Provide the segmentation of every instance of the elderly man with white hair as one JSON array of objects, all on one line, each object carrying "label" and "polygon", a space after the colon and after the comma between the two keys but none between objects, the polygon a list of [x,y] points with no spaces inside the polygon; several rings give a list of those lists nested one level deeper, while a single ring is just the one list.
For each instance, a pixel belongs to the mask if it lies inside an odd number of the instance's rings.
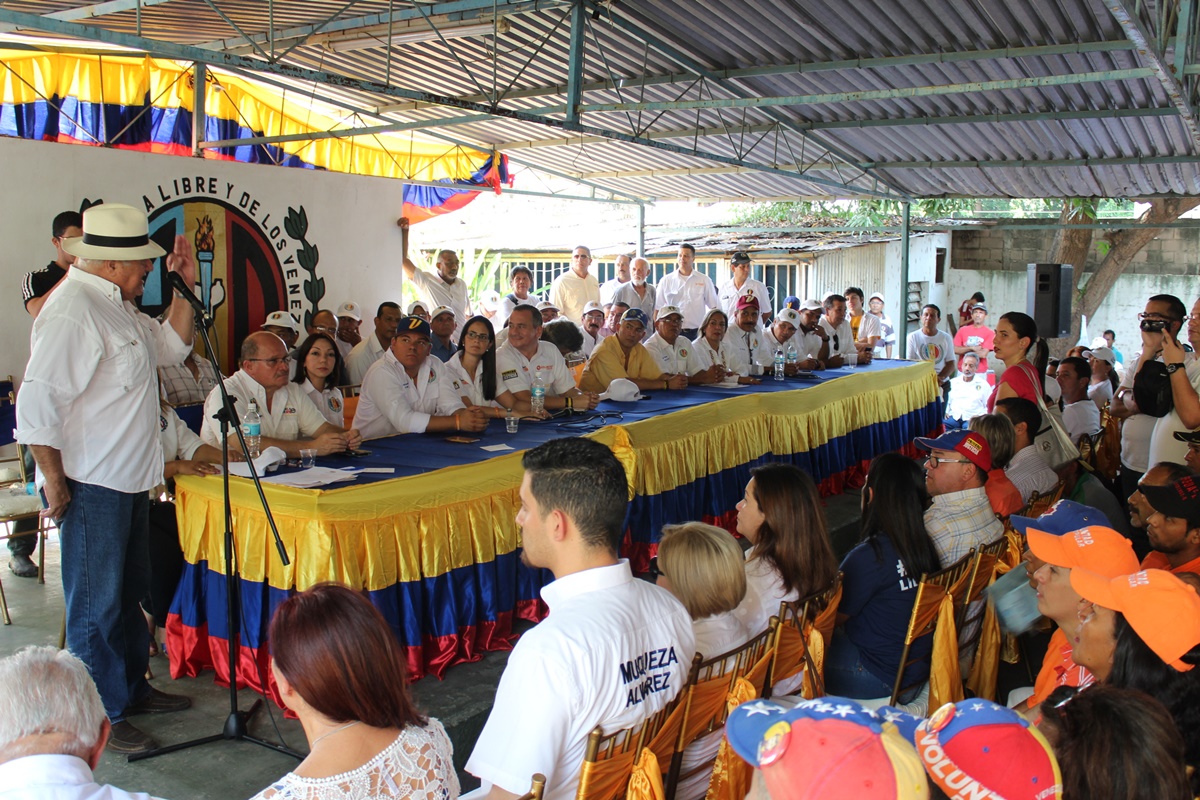
[{"label": "elderly man with white hair", "polygon": [[26,648],[0,661],[0,685],[11,687],[21,686],[21,690],[0,693],[0,794],[5,800],[86,798],[110,800],[154,800],[147,794],[126,792],[113,786],[96,784],[93,775],[109,737],[110,725],[99,695],[85,665],[68,651],[43,646]]},{"label": "elderly man with white hair", "polygon": [[194,319],[191,306],[182,298],[174,298],[163,325],[140,312],[134,304],[157,258],[166,255],[166,269],[177,273],[188,287],[196,282],[190,242],[177,235],[171,255],[149,239],[146,213],[131,206],[106,203],[83,212],[83,236],[64,242],[63,248],[78,259],[61,286],[49,297],[33,326],[30,357],[17,406],[17,440],[32,449],[47,507],[42,514],[57,521],[61,534],[67,646],[88,665],[114,729],[109,747],[128,754],[155,748],[155,741],[125,720],[135,713],[177,711],[191,706],[188,699],[153,690],[144,677],[148,664],[149,634],[138,603],[148,590],[149,490],[163,483],[164,461],[159,439],[159,396],[156,366],[181,363],[191,350]]}]

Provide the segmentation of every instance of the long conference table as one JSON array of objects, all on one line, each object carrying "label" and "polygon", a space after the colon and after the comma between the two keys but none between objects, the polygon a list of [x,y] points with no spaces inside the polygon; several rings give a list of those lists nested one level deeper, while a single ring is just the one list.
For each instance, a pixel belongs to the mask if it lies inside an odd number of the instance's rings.
[{"label": "long conference table", "polygon": [[[878,453],[909,448],[913,438],[937,432],[942,412],[938,382],[929,362],[879,361],[852,371],[834,370],[738,388],[696,387],[674,392],[661,391],[635,403],[602,402],[598,415],[521,423],[518,433],[508,434],[498,419],[472,444],[448,442],[444,436],[406,435],[368,441],[369,457],[322,457],[321,467],[394,467],[393,474],[360,474],[354,481],[311,490],[264,483],[265,492],[291,563],[282,565],[253,484],[246,478],[230,478],[240,595],[241,643],[237,683],[279,699],[270,676],[267,634],[272,611],[291,594],[331,580],[365,591],[406,647],[410,681],[431,673],[440,677],[450,665],[481,659],[483,651],[511,649],[514,616],[536,622],[546,615],[538,592],[553,576],[520,563],[520,535],[516,522],[522,451],[554,438],[583,435],[608,445],[627,470],[631,496],[622,551],[637,572],[645,570],[664,524],[700,519],[731,528],[752,467],[777,460],[794,464],[812,474],[825,497],[861,480],[867,463]],[[218,683],[229,685],[222,479],[182,475],[177,482],[177,511],[185,569],[167,621],[167,642],[173,678],[213,669]],[[512,450],[486,451],[491,445],[508,445]]]}]

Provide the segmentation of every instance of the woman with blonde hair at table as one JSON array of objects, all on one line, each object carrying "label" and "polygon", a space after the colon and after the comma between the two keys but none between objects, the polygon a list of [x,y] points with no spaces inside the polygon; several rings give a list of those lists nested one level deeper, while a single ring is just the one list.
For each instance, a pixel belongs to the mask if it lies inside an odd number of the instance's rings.
[{"label": "woman with blonde hair at table", "polygon": [[412,800],[454,800],[461,791],[452,760],[452,745],[441,723],[417,712],[407,690],[405,656],[394,634],[377,609],[362,594],[337,584],[320,584],[289,598],[276,610],[269,629],[273,676],[283,703],[300,718],[311,752],[295,769],[256,795],[254,800],[356,800],[360,798],[391,797]]},{"label": "woman with blonde hair at table", "polygon": [[[838,564],[831,546],[820,496],[811,476],[794,466],[778,462],[753,468],[742,501],[737,504],[737,532],[752,542],[746,560],[747,594],[735,612],[754,636],[767,628],[771,616],[777,615],[782,601],[793,601],[828,588],[838,572]],[[802,674],[775,688],[775,694],[787,694],[799,686]]]},{"label": "woman with blonde hair at table", "polygon": [[[731,345],[725,338],[728,327],[728,317],[721,309],[713,308],[707,312],[699,328],[699,336],[694,340],[692,349],[687,356],[687,368],[690,384],[708,384],[719,383],[735,374],[728,368],[733,362],[730,351]],[[748,384],[759,383],[758,379],[753,379],[747,376],[738,376],[738,382]]]},{"label": "woman with blonde hair at table", "polygon": [[[692,618],[697,653],[708,659],[734,650],[749,641],[751,633],[734,612],[746,594],[746,577],[742,550],[732,535],[723,529],[699,521],[663,527],[656,557],[651,562],[651,574],[656,577],[656,583],[679,599]],[[717,755],[723,731],[715,730],[688,746],[684,753],[681,774],[685,776],[694,768],[713,760]],[[710,768],[682,780],[676,791],[676,800],[698,800],[706,795],[711,772]]]},{"label": "woman with blonde hair at table", "polygon": [[531,408],[528,402],[519,400],[499,382],[496,369],[496,349],[494,328],[490,320],[484,316],[478,315],[468,319],[461,329],[458,350],[446,364],[448,375],[455,382],[456,392],[460,395],[465,406],[482,408],[487,416],[494,418],[504,418],[510,411],[519,416],[531,415]]}]

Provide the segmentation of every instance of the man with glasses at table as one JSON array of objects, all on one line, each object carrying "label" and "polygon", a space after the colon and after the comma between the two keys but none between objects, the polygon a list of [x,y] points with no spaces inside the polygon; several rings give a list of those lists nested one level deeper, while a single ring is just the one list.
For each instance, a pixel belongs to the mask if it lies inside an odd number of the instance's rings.
[{"label": "man with glasses at table", "polygon": [[919,449],[930,451],[925,463],[926,486],[934,501],[924,516],[925,526],[938,552],[943,567],[949,566],[975,548],[998,539],[1003,533],[1003,526],[993,511],[984,486],[991,467],[990,447],[982,435],[973,431],[960,430],[948,432],[937,438],[918,438],[914,441]]},{"label": "man with glasses at table", "polygon": [[[235,408],[240,419],[245,419],[250,399],[256,401],[261,418],[261,451],[272,446],[280,448],[291,458],[299,458],[301,449],[314,449],[321,455],[357,448],[363,439],[355,429],[347,430],[326,421],[299,384],[289,381],[288,355],[283,341],[277,335],[264,331],[250,333],[243,342],[239,358],[241,369],[225,380],[225,386],[231,396],[236,399]],[[224,403],[219,386],[209,394],[205,402],[201,439],[207,444],[220,448],[220,426],[214,416]],[[232,449],[239,447],[236,435],[231,428],[230,439]]]}]

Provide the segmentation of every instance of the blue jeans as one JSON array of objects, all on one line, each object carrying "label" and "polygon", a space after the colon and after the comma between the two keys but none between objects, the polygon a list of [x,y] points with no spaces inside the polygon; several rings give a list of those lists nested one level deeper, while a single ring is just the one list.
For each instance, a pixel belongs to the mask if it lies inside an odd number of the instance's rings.
[{"label": "blue jeans", "polygon": [[144,676],[148,665],[149,634],[139,603],[149,588],[148,522],[148,493],[130,494],[67,479],[71,499],[61,523],[61,562],[67,614],[67,647],[86,664],[97,687],[108,717],[114,723],[124,720],[126,707],[143,698],[150,690]]},{"label": "blue jeans", "polygon": [[969,420],[958,419],[950,417],[944,417],[944,426],[947,431],[968,429]]},{"label": "blue jeans", "polygon": [[843,629],[838,628],[831,639],[829,650],[826,654],[824,668],[826,694],[856,699],[872,699],[891,696],[893,688],[892,683],[883,681],[867,669],[862,662],[860,651]]}]

